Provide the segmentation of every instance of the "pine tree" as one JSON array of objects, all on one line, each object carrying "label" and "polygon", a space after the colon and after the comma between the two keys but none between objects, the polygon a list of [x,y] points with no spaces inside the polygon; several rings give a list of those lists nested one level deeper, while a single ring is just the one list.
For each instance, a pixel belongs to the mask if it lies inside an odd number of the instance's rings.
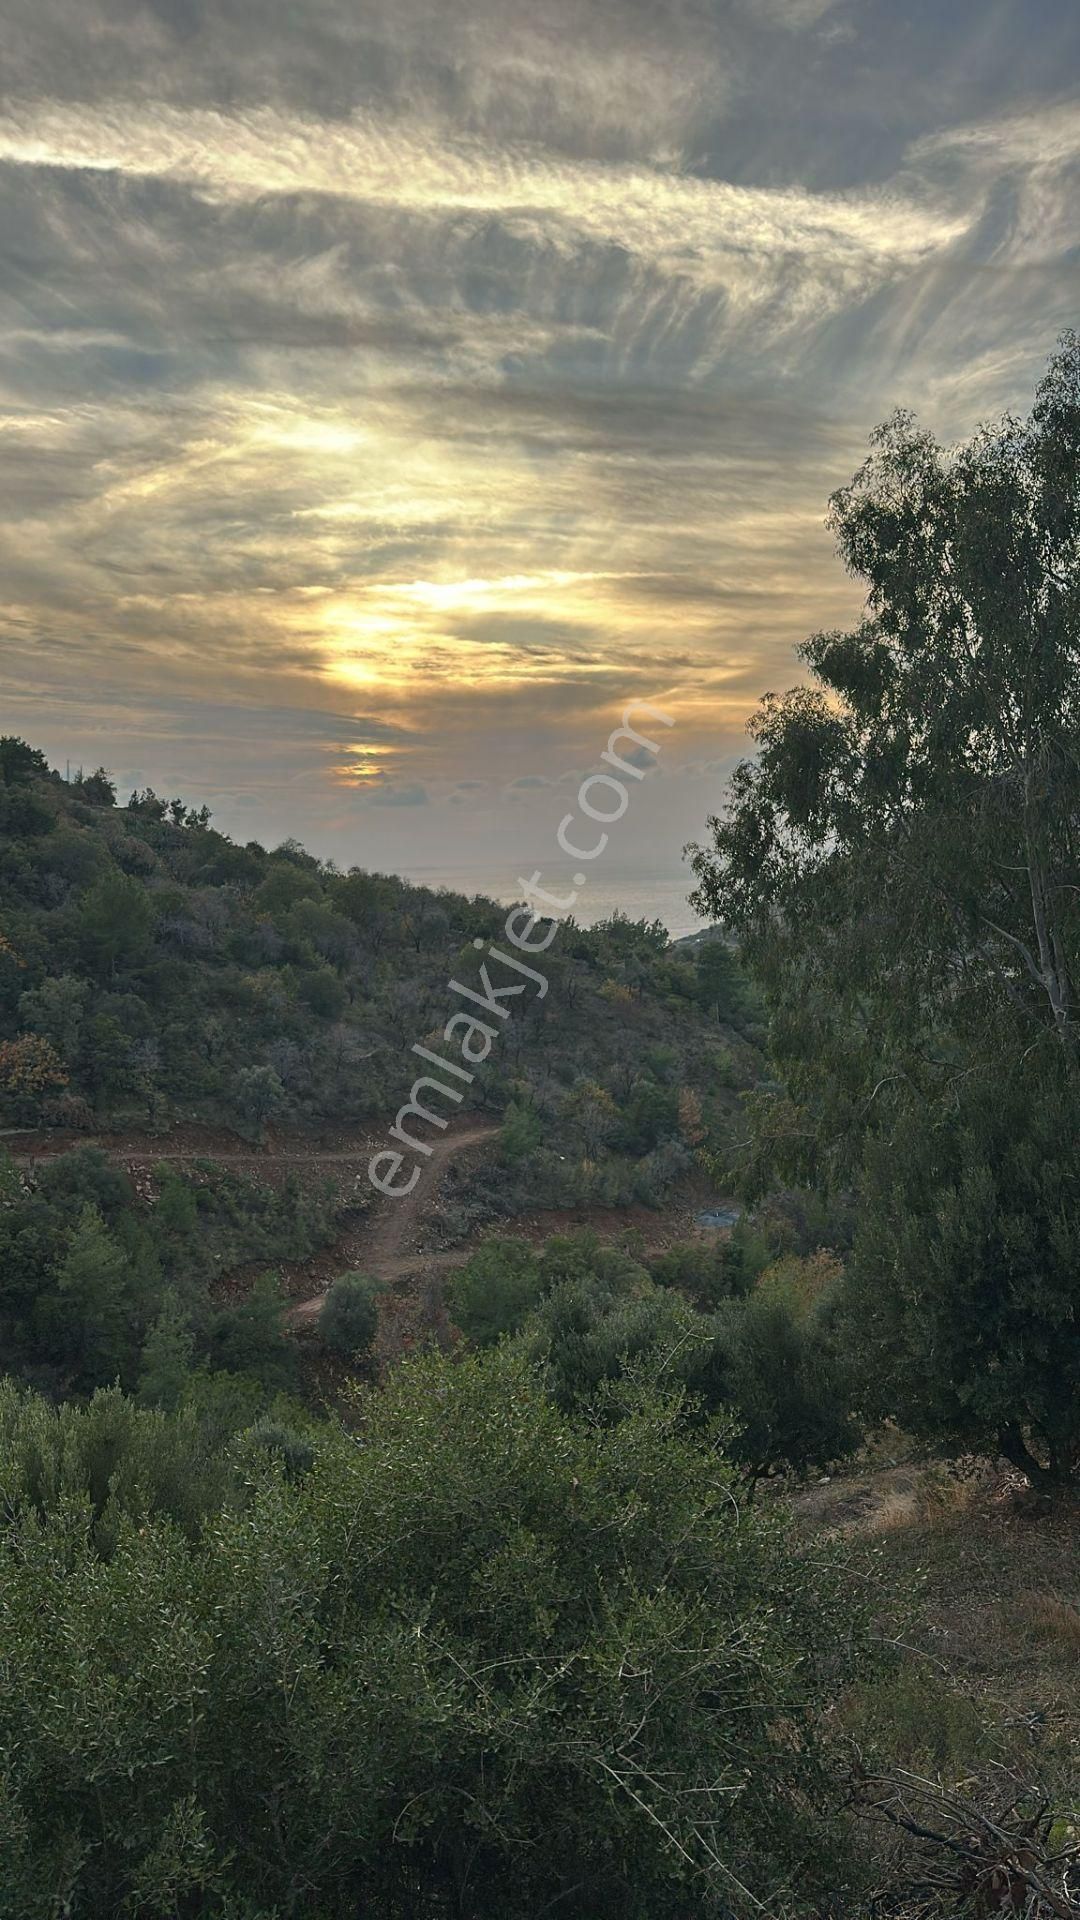
[{"label": "pine tree", "polygon": [[82,1209],[57,1278],[64,1341],[76,1369],[79,1386],[109,1385],[124,1373],[130,1354],[129,1268],[125,1253],[112,1237],[97,1207],[89,1203]]},{"label": "pine tree", "polygon": [[175,1294],[169,1291],[144,1344],[138,1378],[138,1396],[143,1405],[174,1413],[181,1402],[190,1373],[194,1342],[189,1320]]}]

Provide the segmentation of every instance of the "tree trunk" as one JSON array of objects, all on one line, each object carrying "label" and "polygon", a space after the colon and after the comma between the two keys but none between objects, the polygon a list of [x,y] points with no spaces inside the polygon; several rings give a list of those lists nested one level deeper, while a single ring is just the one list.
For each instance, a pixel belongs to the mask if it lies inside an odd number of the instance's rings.
[{"label": "tree trunk", "polygon": [[1001,1429],[998,1436],[998,1448],[1004,1458],[1026,1476],[1037,1489],[1044,1491],[1063,1484],[1063,1476],[1051,1466],[1044,1466],[1030,1450],[1018,1425],[1013,1424]]}]

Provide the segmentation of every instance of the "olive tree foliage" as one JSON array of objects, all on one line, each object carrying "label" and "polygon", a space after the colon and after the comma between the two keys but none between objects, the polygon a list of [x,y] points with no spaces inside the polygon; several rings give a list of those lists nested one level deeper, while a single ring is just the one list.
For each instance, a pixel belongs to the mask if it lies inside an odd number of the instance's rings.
[{"label": "olive tree foliage", "polygon": [[[763,1475],[824,1466],[850,1453],[859,1435],[850,1414],[849,1374],[833,1332],[834,1262],[791,1261],[775,1266],[754,1285],[748,1242],[731,1240],[712,1247],[699,1240],[675,1245],[654,1260],[651,1275],[630,1246],[604,1246],[594,1233],[585,1230],[551,1238],[539,1252],[526,1243],[489,1238],[450,1282],[447,1300],[459,1328],[472,1345],[486,1348],[511,1335],[543,1370],[547,1390],[555,1404],[569,1412],[592,1406],[614,1384],[641,1377],[658,1377],[688,1393],[688,1413],[701,1422],[719,1414],[731,1422],[724,1449],[748,1489]],[[799,1298],[799,1283],[814,1282],[809,1297]]]},{"label": "olive tree foliage", "polygon": [[166,1486],[158,1459],[187,1447],[191,1425],[123,1407],[103,1395],[84,1413],[0,1394],[0,1426],[6,1439],[0,1555],[0,1835],[0,1916],[190,1915],[389,1920],[525,1920],[549,1911],[577,1920],[736,1920],[821,1913],[842,1882],[825,1710],[850,1677],[854,1612],[841,1569],[821,1547],[800,1556],[777,1517],[741,1511],[713,1437],[688,1430],[675,1395],[626,1386],[618,1421],[579,1420],[556,1409],[522,1356],[505,1349],[452,1364],[435,1356],[408,1363],[359,1403],[360,1434],[324,1428],[291,1467],[266,1443],[239,1448],[229,1488],[212,1512],[190,1513],[190,1474]]},{"label": "olive tree foliage", "polygon": [[1080,1190],[1075,1143],[1076,1107],[1047,1087],[1045,1101],[1032,1100],[1030,1087],[1005,1072],[969,1078],[960,1091],[956,1109],[929,1126],[921,1113],[910,1109],[868,1147],[861,1219],[838,1332],[841,1346],[862,1351],[870,1410],[889,1413],[900,1407],[906,1423],[932,1439],[971,1449],[993,1446],[1038,1484],[1069,1481],[1080,1472],[1080,1340],[1077,1329],[1077,1275],[1080,1271]]},{"label": "olive tree foliage", "polygon": [[[847,568],[867,584],[866,616],[853,632],[816,634],[801,650],[815,683],[764,701],[751,728],[759,751],[737,769],[726,815],[711,821],[712,845],[693,849],[698,907],[737,930],[770,1001],[772,1045],[785,1087],[753,1102],[756,1163],[806,1179],[857,1180],[869,1142],[921,1118],[923,1141],[952,1126],[967,1131],[990,1106],[977,1087],[1007,1077],[1012,1117],[1053,1107],[1062,1123],[1057,1145],[1070,1206],[1080,1200],[1080,1164],[1075,1151],[1080,1094],[1080,335],[1063,336],[1026,420],[1008,417],[948,453],[905,412],[876,431],[867,463],[831,501],[830,523]],[[1074,1341],[1072,1260],[1050,1248],[1031,1322]],[[1007,1334],[1002,1289],[986,1298],[976,1370],[998,1366]],[[1014,1416],[1023,1426],[1031,1400],[1013,1355]],[[898,1268],[875,1235],[879,1283],[895,1286]],[[917,1291],[919,1254],[907,1229],[906,1284]],[[949,1266],[939,1245],[927,1259],[947,1291]],[[923,1363],[934,1366],[929,1315]],[[1080,1433],[1058,1455],[1080,1455]],[[884,1203],[878,1166],[873,1205]]]}]

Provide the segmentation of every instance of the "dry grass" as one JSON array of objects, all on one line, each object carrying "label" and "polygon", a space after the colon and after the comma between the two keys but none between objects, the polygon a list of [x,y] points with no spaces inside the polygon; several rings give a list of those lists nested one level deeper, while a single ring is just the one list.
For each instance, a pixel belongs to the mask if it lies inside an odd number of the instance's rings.
[{"label": "dry grass", "polygon": [[[933,1788],[991,1809],[1004,1779],[1024,1782],[1022,1813],[1046,1806],[1056,1848],[1071,1846],[1080,1830],[1080,1502],[1038,1500],[1011,1472],[967,1462],[960,1471],[864,1461],[856,1472],[810,1490],[798,1512],[802,1528],[843,1542],[854,1579],[865,1581],[883,1646],[882,1666],[867,1673],[838,1706],[837,1723],[853,1742],[861,1770],[892,1777],[901,1769]],[[926,1899],[891,1895],[919,1879],[918,1848],[860,1815],[857,1844],[874,1885],[890,1892],[873,1910],[883,1915],[928,1915]]]},{"label": "dry grass", "polygon": [[874,1537],[900,1532],[907,1528],[946,1529],[963,1522],[966,1516],[1000,1486],[1001,1477],[984,1463],[966,1462],[959,1468],[909,1464],[854,1470],[802,1491],[794,1503],[802,1525],[812,1531],[847,1535],[856,1533]]},{"label": "dry grass", "polygon": [[1073,1659],[1080,1660],[1080,1609],[1057,1594],[1038,1590],[1031,1590],[1017,1595],[1017,1611],[1033,1637],[1051,1648],[1060,1648]]},{"label": "dry grass", "polygon": [[972,1481],[945,1474],[937,1469],[929,1469],[910,1487],[901,1486],[885,1491],[879,1500],[870,1505],[861,1523],[861,1530],[872,1535],[882,1535],[911,1527],[946,1528],[955,1524],[970,1510],[979,1498],[979,1489]]},{"label": "dry grass", "polygon": [[861,1522],[861,1530],[874,1535],[883,1535],[911,1526],[919,1516],[919,1497],[916,1489],[887,1491],[878,1502],[870,1507]]},{"label": "dry grass", "polygon": [[983,1500],[987,1491],[987,1476],[974,1473],[960,1473],[938,1469],[929,1469],[921,1481],[916,1496],[916,1519],[927,1528],[947,1528],[964,1521]]},{"label": "dry grass", "polygon": [[957,1477],[940,1471],[913,1475],[906,1489],[889,1473],[873,1509],[865,1509],[845,1533],[855,1565],[865,1562],[885,1638],[903,1651],[901,1666],[913,1664],[918,1678],[888,1680],[878,1700],[884,1742],[910,1752],[921,1740],[936,1754],[935,1774],[947,1781],[954,1764],[961,1767],[969,1738],[955,1711],[958,1696],[976,1706],[983,1739],[999,1760],[1043,1783],[1052,1804],[1073,1810],[1078,1794],[1076,1754],[1080,1751],[1080,1690],[1076,1681],[1080,1654],[1080,1510],[1075,1503],[1044,1504],[1019,1487],[1013,1475],[970,1472]]}]

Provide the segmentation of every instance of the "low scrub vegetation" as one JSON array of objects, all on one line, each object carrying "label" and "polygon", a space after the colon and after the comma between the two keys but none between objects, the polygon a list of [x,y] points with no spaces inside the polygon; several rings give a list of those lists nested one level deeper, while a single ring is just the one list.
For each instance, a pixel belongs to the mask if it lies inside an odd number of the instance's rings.
[{"label": "low scrub vegetation", "polygon": [[624,1382],[601,1402],[601,1417],[559,1408],[523,1355],[505,1350],[461,1363],[413,1361],[356,1406],[352,1431],[322,1425],[305,1454],[255,1430],[223,1453],[205,1446],[191,1417],[137,1412],[115,1393],[59,1414],[9,1388],[3,1397],[5,1542],[0,1558],[0,1753],[4,1760],[2,1913],[18,1917],[132,1912],[334,1916],[503,1915],[529,1920],[554,1903],[579,1916],[719,1916],[788,1911],[843,1880],[825,1713],[858,1656],[856,1612],[836,1557],[798,1551],[774,1520],[741,1510],[711,1433],[684,1419],[682,1396]]}]

